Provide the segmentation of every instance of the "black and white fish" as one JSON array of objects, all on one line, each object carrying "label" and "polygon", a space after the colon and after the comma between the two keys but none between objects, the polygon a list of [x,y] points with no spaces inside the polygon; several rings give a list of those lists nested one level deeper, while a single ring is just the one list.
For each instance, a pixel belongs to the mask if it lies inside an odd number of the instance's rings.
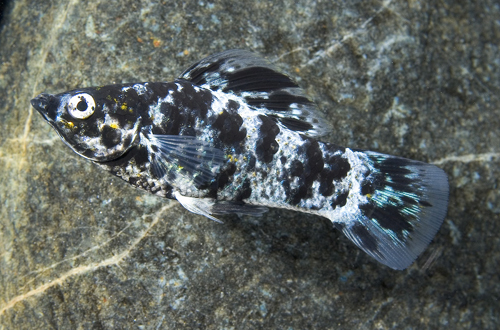
[{"label": "black and white fish", "polygon": [[230,50],[206,58],[193,65],[173,82],[147,82],[78,89],[56,95],[40,94],[30,102],[73,151],[133,185],[159,196],[177,200],[188,210],[217,221],[214,215],[230,213],[260,215],[270,207],[288,209],[315,214],[328,218],[355,244],[378,261],[394,269],[406,269],[431,241],[442,223],[447,211],[448,189],[447,177],[441,169],[426,163],[364,150],[352,149],[318,141],[317,137],[329,132],[317,108],[291,79],[254,54],[243,50]]}]

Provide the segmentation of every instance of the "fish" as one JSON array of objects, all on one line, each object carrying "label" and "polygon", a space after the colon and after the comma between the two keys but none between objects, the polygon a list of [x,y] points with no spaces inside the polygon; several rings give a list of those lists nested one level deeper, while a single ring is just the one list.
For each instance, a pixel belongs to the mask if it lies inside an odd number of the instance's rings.
[{"label": "fish", "polygon": [[31,104],[57,133],[65,144],[77,154],[132,185],[155,195],[176,200],[190,212],[218,221],[220,216],[229,214],[261,216],[271,208],[287,209],[325,217],[351,241],[375,260],[395,270],[403,270],[410,266],[436,235],[447,213],[449,189],[448,178],[443,170],[431,164],[372,151],[340,146],[318,139],[332,131],[322,113],[294,80],[279,71],[267,60],[249,51],[235,49],[211,55],[193,64],[172,82],[144,82],[80,88],[58,94],[42,93],[31,100]]}]

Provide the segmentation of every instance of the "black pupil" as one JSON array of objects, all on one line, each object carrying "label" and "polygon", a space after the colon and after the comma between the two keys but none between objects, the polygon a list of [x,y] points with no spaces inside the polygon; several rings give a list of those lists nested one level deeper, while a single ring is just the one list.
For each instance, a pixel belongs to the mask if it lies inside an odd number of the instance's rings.
[{"label": "black pupil", "polygon": [[78,109],[76,110],[82,111],[82,112],[86,110],[87,110],[88,106],[86,101],[83,99],[81,99],[79,103],[78,103],[76,108]]}]

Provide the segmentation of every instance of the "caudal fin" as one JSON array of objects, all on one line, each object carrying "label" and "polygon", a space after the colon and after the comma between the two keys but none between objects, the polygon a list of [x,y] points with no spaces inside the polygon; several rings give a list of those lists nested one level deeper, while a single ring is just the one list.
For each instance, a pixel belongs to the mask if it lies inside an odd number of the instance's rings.
[{"label": "caudal fin", "polygon": [[447,177],[443,170],[433,165],[407,159],[368,151],[364,151],[373,170],[366,180],[361,183],[361,193],[367,197],[368,203],[360,205],[360,211],[356,219],[347,223],[338,225],[347,237],[368,254],[380,262],[394,269],[402,270],[410,266],[417,257],[428,245],[440,227],[446,215],[448,202],[449,187]]}]

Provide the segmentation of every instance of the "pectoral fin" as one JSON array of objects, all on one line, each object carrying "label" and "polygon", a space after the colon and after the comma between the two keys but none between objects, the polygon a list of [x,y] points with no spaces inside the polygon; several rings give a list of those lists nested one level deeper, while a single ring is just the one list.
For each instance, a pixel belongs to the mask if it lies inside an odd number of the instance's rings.
[{"label": "pectoral fin", "polygon": [[159,178],[163,177],[168,173],[185,176],[199,186],[209,183],[216,178],[218,170],[226,161],[223,151],[210,145],[208,142],[200,140],[195,137],[191,136],[161,135],[152,135],[150,138],[151,145],[157,148],[152,164],[152,169]]}]

